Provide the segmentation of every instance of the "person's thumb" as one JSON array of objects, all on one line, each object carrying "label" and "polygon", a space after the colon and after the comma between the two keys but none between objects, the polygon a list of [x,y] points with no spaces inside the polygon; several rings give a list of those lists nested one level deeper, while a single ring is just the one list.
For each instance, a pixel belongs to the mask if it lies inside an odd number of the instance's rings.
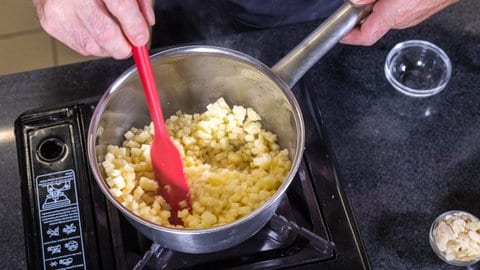
[{"label": "person's thumb", "polygon": [[377,0],[348,0],[354,5],[364,5],[372,3],[376,1]]}]

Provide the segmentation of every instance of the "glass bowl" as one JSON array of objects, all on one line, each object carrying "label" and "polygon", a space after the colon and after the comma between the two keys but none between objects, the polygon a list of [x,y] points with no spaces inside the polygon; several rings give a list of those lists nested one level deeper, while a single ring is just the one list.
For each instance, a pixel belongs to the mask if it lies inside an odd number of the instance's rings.
[{"label": "glass bowl", "polygon": [[470,266],[480,261],[480,257],[469,260],[453,259],[448,259],[445,253],[441,251],[437,244],[435,240],[435,236],[434,232],[442,221],[450,220],[457,217],[464,216],[468,217],[472,220],[478,222],[479,220],[477,217],[467,212],[458,210],[451,210],[453,211],[448,211],[438,216],[433,222],[430,228],[429,234],[429,238],[430,244],[433,250],[437,256],[445,262],[452,265],[459,266]]},{"label": "glass bowl", "polygon": [[444,51],[434,44],[423,40],[409,40],[397,44],[391,49],[386,58],[384,69],[386,78],[395,89],[406,95],[416,97],[427,97],[438,93],[444,89],[450,79],[452,70],[450,59]]}]

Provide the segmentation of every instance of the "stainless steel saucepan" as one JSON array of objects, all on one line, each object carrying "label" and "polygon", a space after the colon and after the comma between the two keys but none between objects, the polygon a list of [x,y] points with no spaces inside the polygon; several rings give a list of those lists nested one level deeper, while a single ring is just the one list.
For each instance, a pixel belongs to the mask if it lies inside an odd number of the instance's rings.
[{"label": "stainless steel saucepan", "polygon": [[137,71],[135,67],[131,67],[112,84],[100,100],[95,110],[89,127],[88,142],[88,153],[89,163],[100,188],[111,203],[122,212],[131,224],[151,240],[171,249],[188,253],[206,253],[222,250],[238,244],[249,238],[262,228],[271,218],[292,181],[302,159],[305,133],[303,120],[300,108],[290,89],[305,73],[347,33],[356,25],[365,13],[365,7],[355,7],[346,1],[338,10],[303,41],[271,68],[254,58],[240,52],[220,47],[204,46],[190,46],[171,49],[157,53],[151,57],[165,116],[169,116],[180,110],[186,113],[195,113],[202,112],[206,105],[222,97],[230,104],[235,104],[253,108],[262,116],[264,127],[278,135],[280,147],[288,149],[292,163],[291,170],[276,193],[265,203],[253,212],[232,223],[207,229],[177,229],[160,226],[145,220],[131,212],[113,197],[104,179],[104,173],[100,163],[104,160],[106,146],[110,144],[120,145],[123,138],[123,134],[132,127],[143,127],[151,121]]}]

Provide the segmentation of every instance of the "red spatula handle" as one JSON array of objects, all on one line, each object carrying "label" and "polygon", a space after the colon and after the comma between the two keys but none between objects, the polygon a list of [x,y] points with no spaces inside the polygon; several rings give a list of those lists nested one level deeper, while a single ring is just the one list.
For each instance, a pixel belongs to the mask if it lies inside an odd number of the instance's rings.
[{"label": "red spatula handle", "polygon": [[164,120],[163,112],[161,110],[160,102],[155,81],[148,51],[146,46],[132,46],[133,53],[133,57],[136,65],[139,70],[139,74],[145,93],[147,103],[154,125],[156,135],[163,136],[167,134],[158,134],[161,133],[166,133],[166,129],[165,129],[163,124]]}]

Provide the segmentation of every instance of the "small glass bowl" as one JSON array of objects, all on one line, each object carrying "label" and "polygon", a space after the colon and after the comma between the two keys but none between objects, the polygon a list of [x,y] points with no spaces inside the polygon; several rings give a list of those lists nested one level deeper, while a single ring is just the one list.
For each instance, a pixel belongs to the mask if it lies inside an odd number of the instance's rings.
[{"label": "small glass bowl", "polygon": [[386,58],[384,69],[386,78],[394,88],[404,94],[414,97],[427,97],[438,93],[444,89],[448,82],[451,76],[452,68],[450,60],[446,53],[437,46],[429,42],[421,40],[409,40],[397,44],[391,49]]},{"label": "small glass bowl", "polygon": [[467,261],[459,260],[447,260],[445,256],[436,245],[433,233],[440,221],[445,220],[449,216],[458,216],[465,215],[470,216],[473,220],[478,220],[477,217],[467,212],[459,210],[448,211],[443,213],[436,218],[433,222],[430,228],[429,235],[429,241],[432,248],[436,255],[445,262],[451,265],[458,266],[470,266],[480,261],[480,258]]}]

